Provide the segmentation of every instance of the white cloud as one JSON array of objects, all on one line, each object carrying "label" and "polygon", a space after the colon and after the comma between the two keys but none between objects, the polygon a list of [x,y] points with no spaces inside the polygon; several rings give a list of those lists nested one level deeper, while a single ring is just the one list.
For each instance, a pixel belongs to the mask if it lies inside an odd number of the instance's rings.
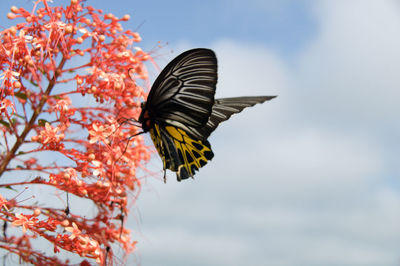
[{"label": "white cloud", "polygon": [[288,76],[284,62],[272,51],[263,46],[252,43],[244,44],[237,44],[231,41],[225,40],[221,40],[212,47],[216,51],[219,61],[219,75],[218,88],[216,93],[217,98],[248,95],[275,95],[282,92],[287,88]]},{"label": "white cloud", "polygon": [[[229,188],[233,187],[238,190],[245,185],[253,190],[253,195],[258,195],[264,198],[293,202],[300,199],[311,201],[320,200],[332,197],[332,194],[337,193],[329,202],[338,200],[338,196],[349,198],[353,197],[355,193],[368,189],[369,182],[376,182],[377,176],[382,169],[383,164],[378,147],[366,139],[357,139],[357,136],[342,136],[316,129],[311,130],[283,128],[275,127],[274,124],[265,129],[270,133],[263,133],[253,134],[251,138],[245,138],[238,143],[240,128],[231,128],[223,134],[231,134],[237,137],[235,141],[231,138],[222,144],[223,138],[222,133],[215,147],[220,150],[216,155],[217,162],[212,166],[216,172],[224,172],[226,177],[217,180],[222,184],[229,181]],[[228,170],[224,162],[228,161],[230,165]],[[241,180],[231,180],[230,176],[236,177]],[[219,189],[219,185],[215,189]]]},{"label": "white cloud", "polygon": [[400,239],[400,195],[392,176],[398,169],[389,168],[388,157],[396,153],[388,144],[398,140],[389,134],[397,123],[400,76],[397,72],[400,55],[400,37],[396,32],[400,27],[399,7],[392,1],[317,1],[314,9],[320,23],[319,32],[294,62],[283,59],[273,51],[262,45],[246,44],[226,40],[218,42],[212,47],[217,52],[220,68],[220,78],[217,93],[220,98],[238,95],[279,94],[278,98],[267,103],[245,110],[220,126],[210,139],[216,157],[197,174],[195,180],[177,183],[172,172],[167,184],[157,183],[153,189],[158,195],[144,191],[138,202],[142,215],[141,233],[148,239],[139,242],[143,263],[171,265],[371,265],[395,265],[400,257],[397,249]]},{"label": "white cloud", "polygon": [[392,1],[321,1],[316,5],[315,12],[319,19],[319,33],[301,55],[298,67],[299,71],[295,72],[300,87],[297,91],[298,99],[309,103],[305,108],[307,117],[316,118],[324,124],[360,124],[368,127],[372,121],[377,126],[386,126],[391,123],[400,111],[400,107],[397,100],[400,96],[398,66],[400,59],[400,35],[398,31],[400,27],[400,10],[398,2]]},{"label": "white cloud", "polygon": [[[155,265],[165,265],[164,256],[169,258],[168,264],[173,265],[216,265],[220,264],[225,265],[239,265],[236,259],[245,255],[249,248],[244,241],[241,241],[234,236],[215,233],[194,232],[188,228],[183,227],[178,224],[169,226],[169,231],[162,228],[155,228],[147,238],[162,240],[157,242],[149,240],[147,244],[152,248],[141,252],[139,247],[140,252],[149,259],[144,262],[144,264]],[[233,254],[227,256],[224,253],[223,249],[228,250]],[[154,253],[159,255],[152,256]]]}]

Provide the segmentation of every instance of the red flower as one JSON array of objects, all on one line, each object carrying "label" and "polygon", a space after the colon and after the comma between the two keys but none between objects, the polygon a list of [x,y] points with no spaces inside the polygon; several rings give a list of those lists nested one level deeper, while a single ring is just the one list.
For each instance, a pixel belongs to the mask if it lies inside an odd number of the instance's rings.
[{"label": "red flower", "polygon": [[81,235],[81,231],[79,230],[77,225],[73,222],[72,225],[72,227],[66,227],[65,230],[72,233],[72,234],[68,237],[72,240]]},{"label": "red flower", "polygon": [[27,230],[27,229],[34,225],[34,222],[29,220],[27,217],[22,214],[18,213],[16,213],[15,216],[16,220],[15,218],[14,221],[12,223],[13,226],[22,226],[23,229],[22,229],[25,234]]},{"label": "red flower", "polygon": [[4,199],[4,198],[1,194],[0,196],[0,209],[2,209],[4,207],[5,210],[8,211],[9,211],[7,205],[5,204],[9,202],[8,201]]}]

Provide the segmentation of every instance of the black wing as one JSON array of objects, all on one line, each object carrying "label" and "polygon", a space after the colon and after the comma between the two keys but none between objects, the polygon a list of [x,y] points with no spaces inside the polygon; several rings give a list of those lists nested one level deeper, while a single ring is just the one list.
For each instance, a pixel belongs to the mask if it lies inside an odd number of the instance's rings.
[{"label": "black wing", "polygon": [[250,96],[248,97],[240,97],[226,98],[216,99],[214,105],[213,105],[211,114],[205,126],[201,128],[188,127],[184,127],[187,133],[197,138],[202,140],[206,140],[213,131],[217,128],[220,123],[229,119],[233,114],[241,112],[244,108],[254,106],[255,104],[262,103],[266,101],[271,100],[277,96]]},{"label": "black wing", "polygon": [[217,61],[214,51],[207,49],[199,48],[187,51],[178,56],[167,65],[156,79],[149,94],[145,107],[151,114],[154,119],[159,122],[175,122],[174,125],[182,124],[187,126],[196,127],[204,127],[208,121],[214,101],[214,97],[217,80]]}]

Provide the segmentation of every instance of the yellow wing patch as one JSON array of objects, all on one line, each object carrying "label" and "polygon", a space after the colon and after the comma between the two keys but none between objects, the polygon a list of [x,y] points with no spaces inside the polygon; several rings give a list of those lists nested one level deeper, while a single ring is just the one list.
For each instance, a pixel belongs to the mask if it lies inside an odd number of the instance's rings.
[{"label": "yellow wing patch", "polygon": [[164,169],[169,169],[177,173],[178,182],[179,180],[194,176],[195,172],[213,158],[213,153],[208,141],[197,140],[192,138],[182,129],[170,125],[163,127],[161,127],[155,123],[154,128],[150,129],[150,134],[155,146],[163,161],[164,165]]},{"label": "yellow wing patch", "polygon": [[204,143],[200,140],[196,140],[188,136],[186,132],[179,128],[171,126],[166,126],[165,129],[168,133],[173,139],[174,144],[178,152],[178,155],[181,160],[181,164],[178,167],[177,171],[178,179],[183,178],[188,175],[192,177],[195,173],[195,171],[204,166],[207,162],[213,158],[213,154],[210,145],[207,141]]}]

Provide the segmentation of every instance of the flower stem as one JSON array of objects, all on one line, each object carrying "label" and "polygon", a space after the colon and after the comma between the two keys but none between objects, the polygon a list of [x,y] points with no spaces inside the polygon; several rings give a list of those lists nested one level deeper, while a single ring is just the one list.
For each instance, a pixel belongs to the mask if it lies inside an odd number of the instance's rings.
[{"label": "flower stem", "polygon": [[54,72],[53,78],[50,80],[45,92],[41,98],[37,107],[33,111],[33,113],[29,121],[25,126],[24,130],[22,131],[21,135],[17,136],[16,141],[11,149],[6,155],[4,159],[0,165],[0,177],[2,176],[11,160],[14,158],[16,153],[20,147],[24,142],[28,134],[33,127],[37,118],[41,113],[44,106],[52,90],[57,82],[58,73],[61,73],[62,68],[63,68],[66,61],[65,57],[63,57],[60,63]]}]

